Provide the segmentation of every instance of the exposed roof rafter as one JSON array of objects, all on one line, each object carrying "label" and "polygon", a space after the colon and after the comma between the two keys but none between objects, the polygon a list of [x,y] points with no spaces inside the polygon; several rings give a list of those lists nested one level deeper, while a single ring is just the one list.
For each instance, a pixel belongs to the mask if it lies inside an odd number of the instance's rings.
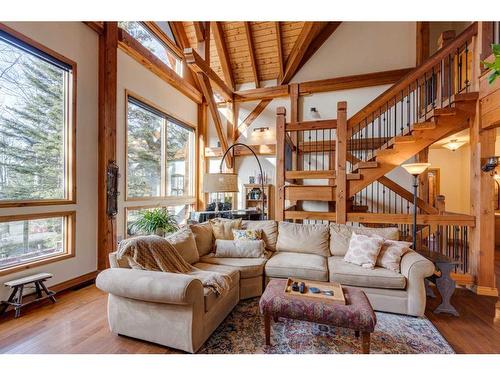
[{"label": "exposed roof rafter", "polygon": [[256,62],[254,46],[252,37],[252,33],[251,29],[250,22],[244,22],[245,28],[246,37],[249,51],[250,59],[255,85],[256,88],[259,88],[259,80],[257,63]]},{"label": "exposed roof rafter", "polygon": [[221,67],[226,83],[233,91],[235,86],[234,83],[233,74],[231,66],[228,52],[224,37],[224,34],[221,22],[215,22],[211,22],[211,27],[214,38],[215,44]]}]

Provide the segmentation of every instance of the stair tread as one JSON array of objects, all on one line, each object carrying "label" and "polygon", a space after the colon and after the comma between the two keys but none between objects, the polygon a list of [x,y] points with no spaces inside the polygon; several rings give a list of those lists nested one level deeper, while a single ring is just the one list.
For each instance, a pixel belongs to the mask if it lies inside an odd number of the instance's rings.
[{"label": "stair tread", "polygon": [[353,168],[353,170],[357,170],[361,168],[377,168],[378,166],[378,162],[376,161],[363,161],[356,163]]},{"label": "stair tread", "polygon": [[363,176],[359,173],[350,173],[346,175],[348,181],[349,180],[360,180],[362,177]]},{"label": "stair tread", "polygon": [[413,124],[413,130],[428,130],[436,128],[436,123],[427,121],[426,122],[422,122]]},{"label": "stair tread", "polygon": [[396,136],[394,139],[394,143],[396,144],[407,143],[411,143],[415,142],[416,138],[414,136],[410,135],[405,135],[403,136]]}]

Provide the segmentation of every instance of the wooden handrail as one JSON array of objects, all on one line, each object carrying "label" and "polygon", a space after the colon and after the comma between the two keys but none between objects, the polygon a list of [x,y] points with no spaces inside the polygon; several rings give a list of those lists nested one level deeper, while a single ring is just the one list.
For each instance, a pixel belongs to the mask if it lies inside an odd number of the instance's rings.
[{"label": "wooden handrail", "polygon": [[351,130],[362,121],[369,118],[372,114],[399,95],[403,92],[408,90],[408,87],[438,64],[444,58],[453,52],[474,36],[477,34],[477,22],[474,22],[460,34],[448,45],[435,53],[420,65],[411,71],[392,86],[359,111],[348,120],[348,129]]}]

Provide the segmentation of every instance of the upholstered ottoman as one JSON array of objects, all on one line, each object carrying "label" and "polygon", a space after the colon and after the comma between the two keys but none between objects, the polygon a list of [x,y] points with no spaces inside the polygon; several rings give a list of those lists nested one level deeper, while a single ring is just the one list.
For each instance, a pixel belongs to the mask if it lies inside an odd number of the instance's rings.
[{"label": "upholstered ottoman", "polygon": [[271,319],[277,319],[281,317],[312,322],[346,328],[354,330],[357,338],[362,332],[362,343],[363,353],[369,353],[370,349],[370,335],[374,330],[376,323],[376,316],[368,299],[363,291],[352,287],[343,287],[343,291],[346,299],[346,305],[338,305],[321,301],[315,301],[304,298],[286,295],[284,291],[285,290],[286,280],[282,280],[272,279],[268,284],[259,302],[260,312],[264,317],[266,345],[270,345],[270,335]]}]

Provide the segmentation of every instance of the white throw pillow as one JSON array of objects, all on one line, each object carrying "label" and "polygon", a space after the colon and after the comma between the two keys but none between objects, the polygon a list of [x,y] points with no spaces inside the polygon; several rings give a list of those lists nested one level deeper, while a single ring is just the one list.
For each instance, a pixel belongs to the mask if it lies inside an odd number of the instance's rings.
[{"label": "white throw pillow", "polygon": [[225,240],[217,239],[215,242],[215,257],[230,258],[260,258],[265,256],[265,248],[263,240]]},{"label": "white throw pillow", "polygon": [[353,232],[349,243],[349,247],[345,256],[344,257],[344,261],[358,265],[359,265],[365,268],[373,269],[376,263],[379,253],[384,242],[384,238],[377,236],[367,236]]},{"label": "white throw pillow", "polygon": [[404,254],[410,250],[409,246],[413,244],[410,242],[389,240],[385,240],[383,244],[377,259],[376,265],[396,272],[400,272],[400,265],[401,259]]}]

